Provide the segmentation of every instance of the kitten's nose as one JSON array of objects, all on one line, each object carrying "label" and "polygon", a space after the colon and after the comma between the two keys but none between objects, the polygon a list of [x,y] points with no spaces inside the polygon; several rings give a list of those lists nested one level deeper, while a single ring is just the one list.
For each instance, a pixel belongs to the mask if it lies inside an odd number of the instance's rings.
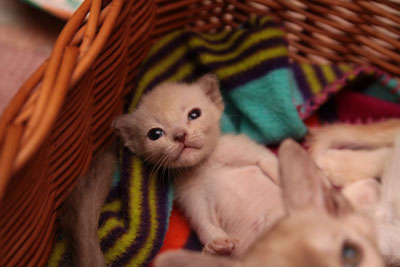
[{"label": "kitten's nose", "polygon": [[180,142],[182,142],[182,144],[185,140],[187,134],[186,131],[181,131],[177,133],[174,136],[174,140]]}]

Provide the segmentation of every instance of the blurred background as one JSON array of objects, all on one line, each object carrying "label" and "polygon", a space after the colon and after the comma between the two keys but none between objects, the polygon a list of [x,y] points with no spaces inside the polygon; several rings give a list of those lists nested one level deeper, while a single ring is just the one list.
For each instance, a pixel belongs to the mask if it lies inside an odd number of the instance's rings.
[{"label": "blurred background", "polygon": [[72,14],[73,10],[79,6],[81,0],[0,0],[0,114],[20,86],[39,65],[50,55],[52,47],[67,18]]}]

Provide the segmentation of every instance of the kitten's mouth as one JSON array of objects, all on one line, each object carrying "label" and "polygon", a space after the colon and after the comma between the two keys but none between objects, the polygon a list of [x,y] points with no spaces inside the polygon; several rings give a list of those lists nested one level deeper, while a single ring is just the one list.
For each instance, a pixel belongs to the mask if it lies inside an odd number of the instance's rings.
[{"label": "kitten's mouth", "polygon": [[192,151],[201,149],[198,147],[188,145],[183,145],[183,146],[179,154],[181,154],[185,152],[189,152]]},{"label": "kitten's mouth", "polygon": [[186,155],[192,153],[201,149],[201,147],[192,145],[183,144],[177,155],[176,160],[178,160],[183,156],[181,155]]},{"label": "kitten's mouth", "polygon": [[173,159],[173,163],[174,167],[190,167],[195,165],[199,163],[202,159],[202,150],[203,146],[199,144],[182,144],[176,149],[175,156]]}]

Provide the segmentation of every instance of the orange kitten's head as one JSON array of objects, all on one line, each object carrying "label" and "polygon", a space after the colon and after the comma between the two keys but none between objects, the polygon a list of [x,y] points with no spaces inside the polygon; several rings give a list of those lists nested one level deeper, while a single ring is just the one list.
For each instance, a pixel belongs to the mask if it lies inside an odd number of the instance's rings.
[{"label": "orange kitten's head", "polygon": [[195,166],[209,155],[215,146],[220,133],[220,120],[223,109],[223,103],[216,77],[208,73],[193,84],[180,83],[165,83],[158,86],[143,96],[139,106],[130,114],[122,115],[115,120],[113,125],[121,137],[124,143],[133,153],[143,156],[148,161],[154,164],[175,168]]}]

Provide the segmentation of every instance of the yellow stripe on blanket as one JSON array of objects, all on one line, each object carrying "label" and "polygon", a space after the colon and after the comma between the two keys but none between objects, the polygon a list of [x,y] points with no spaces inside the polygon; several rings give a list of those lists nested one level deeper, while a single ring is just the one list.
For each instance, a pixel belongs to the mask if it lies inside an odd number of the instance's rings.
[{"label": "yellow stripe on blanket", "polygon": [[129,196],[131,196],[129,206],[130,210],[128,211],[130,215],[129,219],[129,225],[128,232],[118,239],[114,246],[104,253],[108,264],[114,261],[128,249],[131,244],[133,243],[137,236],[140,224],[142,209],[140,205],[142,202],[142,198],[143,198],[141,190],[142,184],[142,164],[139,158],[134,157],[132,161],[132,167],[131,180]]},{"label": "yellow stripe on blanket", "polygon": [[266,51],[261,51],[257,53],[252,55],[249,57],[244,59],[240,62],[236,64],[225,67],[217,70],[216,73],[220,79],[224,79],[228,77],[238,73],[249,69],[255,66],[261,62],[265,60],[276,58],[287,55],[287,48],[284,46],[277,46],[279,47],[272,48]]},{"label": "yellow stripe on blanket", "polygon": [[322,86],[321,85],[315,72],[315,71],[310,64],[301,64],[301,68],[302,68],[304,73],[307,80],[310,85],[313,94],[316,94],[321,91]]},{"label": "yellow stripe on blanket", "polygon": [[141,249],[137,254],[137,256],[132,258],[131,261],[126,265],[131,266],[141,266],[146,259],[150,254],[152,249],[153,243],[155,239],[158,226],[157,215],[157,205],[156,201],[157,197],[157,184],[156,182],[158,178],[156,175],[150,176],[149,185],[149,194],[148,198],[149,202],[150,220],[150,227],[149,234],[144,245]]},{"label": "yellow stripe on blanket", "polygon": [[215,50],[215,51],[224,50],[230,48],[234,43],[240,37],[248,31],[243,30],[239,30],[230,36],[230,39],[223,43],[219,44],[212,44],[201,38],[193,38],[189,40],[189,45],[193,48],[199,47],[203,47]]},{"label": "yellow stripe on blanket", "polygon": [[[238,58],[239,55],[248,50],[251,46],[260,42],[266,40],[277,37],[281,37],[284,36],[284,32],[282,30],[271,28],[273,29],[269,29],[259,32],[257,32],[247,37],[234,51],[230,50],[225,54],[220,55],[207,52],[201,54],[202,62],[206,64],[220,62]],[[209,48],[215,51],[218,51],[210,43]]]},{"label": "yellow stripe on blanket", "polygon": [[209,41],[219,41],[226,37],[229,33],[232,33],[229,31],[223,31],[219,33],[211,33],[213,34],[207,33],[201,33],[201,34],[204,38],[205,39]]},{"label": "yellow stripe on blanket", "polygon": [[113,212],[117,212],[121,210],[122,206],[122,201],[119,199],[109,203],[105,204],[102,208],[102,213],[105,212],[109,211]]},{"label": "yellow stripe on blanket", "polygon": [[98,230],[98,238],[101,240],[107,236],[112,230],[118,227],[124,227],[124,222],[118,218],[112,217],[108,219],[105,224],[101,226]]},{"label": "yellow stripe on blanket", "polygon": [[[344,72],[349,72],[347,71],[351,70],[351,66],[346,64],[339,64],[339,66],[338,66],[340,70]],[[348,80],[352,80],[356,78],[357,76],[357,75],[353,73],[353,74],[348,75],[347,78]]]},{"label": "yellow stripe on blanket", "polygon": [[333,82],[336,78],[336,76],[331,66],[329,65],[321,65],[323,74],[324,74],[325,78],[329,83]]},{"label": "yellow stripe on blanket", "polygon": [[59,267],[59,263],[66,250],[66,247],[65,242],[57,242],[49,259],[48,260],[47,266],[50,267]]},{"label": "yellow stripe on blanket", "polygon": [[182,36],[181,35],[183,32],[183,30],[179,30],[172,33],[161,39],[154,44],[149,52],[146,57],[146,60],[144,60],[145,63],[148,58],[149,58],[166,45],[172,41],[178,36]]}]

